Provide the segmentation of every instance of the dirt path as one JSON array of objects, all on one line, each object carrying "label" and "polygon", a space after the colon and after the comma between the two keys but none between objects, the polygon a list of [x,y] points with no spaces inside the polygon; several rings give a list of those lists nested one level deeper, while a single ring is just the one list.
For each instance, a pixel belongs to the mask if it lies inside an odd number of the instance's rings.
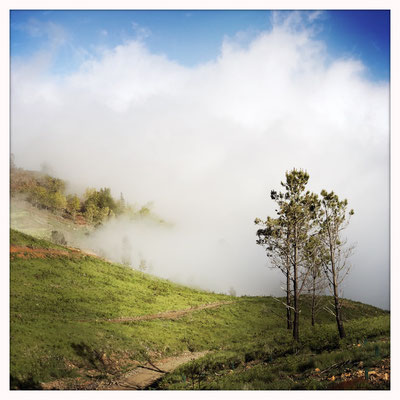
[{"label": "dirt path", "polygon": [[181,365],[201,357],[208,353],[208,351],[204,351],[202,352],[195,352],[193,353],[187,352],[175,357],[171,357],[152,363],[148,363],[140,366],[127,374],[117,383],[111,386],[105,387],[100,387],[97,389],[106,390],[140,390],[144,389],[162,377],[166,373],[173,371]]},{"label": "dirt path", "polygon": [[218,302],[206,304],[186,309],[171,311],[162,312],[155,314],[151,314],[139,316],[131,317],[122,317],[111,319],[105,321],[110,322],[118,323],[140,321],[144,320],[163,319],[177,319],[195,311],[220,307],[220,306],[233,303],[233,301],[222,301]]}]

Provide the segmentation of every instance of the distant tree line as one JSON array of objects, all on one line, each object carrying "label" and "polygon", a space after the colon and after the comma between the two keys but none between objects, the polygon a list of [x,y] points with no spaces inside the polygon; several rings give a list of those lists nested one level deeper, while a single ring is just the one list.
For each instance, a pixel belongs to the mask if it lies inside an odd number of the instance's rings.
[{"label": "distant tree line", "polygon": [[315,315],[319,299],[317,295],[330,288],[333,300],[332,308],[325,308],[335,316],[340,339],[345,337],[345,333],[341,311],[340,286],[343,280],[347,276],[350,267],[348,259],[354,247],[346,245],[346,240],[342,238],[342,231],[347,227],[350,217],[354,214],[353,210],[347,211],[348,203],[346,199],[340,200],[334,192],[321,191],[320,196],[305,189],[309,179],[308,172],[294,169],[286,173],[286,181],[280,184],[285,189],[281,192],[272,190],[269,195],[276,205],[276,216],[263,220],[256,218],[255,223],[261,227],[257,231],[257,244],[264,247],[272,266],[281,270],[285,277],[286,313],[287,328],[292,330],[294,339],[299,340],[299,315],[301,310],[300,299],[301,295],[307,293],[311,294],[311,324],[315,325]]},{"label": "distant tree line", "polygon": [[151,217],[159,222],[164,221],[152,213],[150,203],[140,207],[136,207],[126,202],[121,192],[119,199],[113,198],[110,188],[105,187],[98,190],[94,188],[87,188],[82,197],[75,194],[66,194],[66,182],[61,179],[50,176],[50,175],[32,171],[27,171],[21,168],[16,168],[13,157],[11,158],[10,181],[10,193],[12,198],[18,194],[24,194],[27,201],[36,207],[61,215],[74,221],[78,220],[84,223],[96,226],[100,225],[105,221],[116,216],[125,215],[131,218]]}]

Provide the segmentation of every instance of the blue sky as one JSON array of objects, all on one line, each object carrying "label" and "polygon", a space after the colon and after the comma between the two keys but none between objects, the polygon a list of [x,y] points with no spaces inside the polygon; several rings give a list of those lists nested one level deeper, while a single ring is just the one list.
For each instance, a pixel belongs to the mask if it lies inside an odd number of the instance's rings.
[{"label": "blue sky", "polygon": [[[30,57],[40,50],[53,49],[53,72],[64,74],[78,67],[86,57],[96,56],[98,49],[111,48],[133,39],[140,39],[151,52],[164,55],[182,65],[191,67],[218,58],[224,37],[233,37],[239,32],[244,33],[244,40],[249,40],[261,32],[271,29],[271,12],[254,10],[232,11],[183,10],[179,11],[36,11],[11,11],[10,18],[11,40],[10,46],[12,59]],[[349,57],[360,59],[367,68],[366,75],[368,79],[388,81],[390,76],[390,11],[338,11],[316,12],[312,21],[305,19],[314,29],[315,38],[324,41],[332,58]],[[303,15],[314,15],[311,11]]]}]

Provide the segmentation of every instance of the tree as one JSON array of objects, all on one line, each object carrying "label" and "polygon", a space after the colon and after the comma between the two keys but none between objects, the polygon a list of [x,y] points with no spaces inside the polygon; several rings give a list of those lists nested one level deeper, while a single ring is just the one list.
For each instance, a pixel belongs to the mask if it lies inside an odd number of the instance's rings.
[{"label": "tree", "polygon": [[236,297],[237,295],[236,291],[233,286],[230,286],[228,293],[231,297],[232,296]]},{"label": "tree", "polygon": [[131,255],[132,253],[132,245],[131,245],[129,237],[126,235],[122,238],[122,261],[121,259],[122,264],[127,265],[131,265],[132,263]]},{"label": "tree", "polygon": [[[275,219],[269,218],[263,223],[264,229],[256,231],[259,239],[256,243],[266,246],[267,254],[272,258],[274,266],[281,265],[280,269],[287,275],[287,301],[290,302],[290,292],[292,292],[293,300],[293,307],[287,302],[286,309],[292,308],[294,313],[293,324],[293,336],[295,340],[299,340],[299,316],[300,310],[299,297],[305,285],[309,272],[304,261],[304,247],[312,230],[315,226],[316,214],[318,207],[318,199],[316,194],[304,191],[310,177],[306,171],[294,169],[286,174],[286,181],[280,184],[285,188],[285,192],[271,191],[271,198],[277,203],[278,207],[276,211],[279,216]],[[256,223],[260,224],[260,219],[256,219]],[[293,289],[289,288],[292,281]],[[288,320],[290,315],[287,310]]]},{"label": "tree", "polygon": [[110,211],[108,206],[106,206],[104,207],[99,209],[98,213],[96,217],[96,221],[101,223],[103,221],[109,216]]},{"label": "tree", "polygon": [[325,190],[321,190],[321,194],[322,198],[319,216],[320,228],[320,236],[328,255],[324,264],[324,271],[328,280],[329,286],[333,294],[334,306],[334,313],[336,320],[340,338],[345,338],[345,332],[341,312],[341,305],[339,288],[342,282],[349,272],[351,266],[348,262],[348,258],[352,253],[354,246],[346,247],[347,241],[341,237],[343,230],[348,226],[351,216],[355,213],[352,209],[347,214],[347,208],[348,204],[347,199],[341,200],[338,197],[333,191],[329,193]]},{"label": "tree", "polygon": [[64,196],[61,192],[57,191],[53,193],[48,193],[48,198],[50,209],[54,211],[61,211],[65,209],[67,205],[67,201],[65,196]]},{"label": "tree", "polygon": [[147,264],[145,259],[141,258],[140,262],[138,267],[141,272],[145,272],[147,269]]},{"label": "tree", "polygon": [[90,203],[89,204],[85,206],[85,208],[84,215],[87,223],[90,224],[93,222],[95,214],[96,215],[98,211],[96,204]]},{"label": "tree", "polygon": [[89,200],[96,203],[97,201],[96,197],[97,193],[97,192],[95,188],[86,188],[84,196],[85,203],[89,201]]},{"label": "tree", "polygon": [[147,203],[141,207],[139,211],[138,210],[138,215],[141,217],[149,217],[151,214],[151,209],[153,205],[153,203],[151,202],[149,202]]},{"label": "tree", "polygon": [[109,210],[115,210],[116,208],[116,203],[111,194],[111,192],[110,188],[101,188],[98,194],[97,206],[100,208],[104,208],[108,207]]},{"label": "tree", "polygon": [[307,268],[310,270],[308,288],[308,292],[311,293],[311,325],[315,326],[315,319],[318,306],[318,299],[317,295],[321,293],[326,287],[326,281],[323,269],[324,262],[327,258],[327,254],[324,247],[321,242],[321,239],[318,233],[309,237],[304,249],[304,255]]},{"label": "tree", "polygon": [[309,191],[305,192],[305,188],[309,180],[309,176],[307,172],[294,169],[286,174],[286,182],[281,184],[286,190],[284,197],[286,201],[282,203],[278,214],[284,217],[287,221],[288,226],[290,226],[289,243],[292,248],[291,255],[291,262],[293,270],[293,305],[294,309],[293,330],[293,336],[295,340],[299,340],[299,320],[300,306],[299,301],[300,295],[303,289],[309,272],[308,267],[303,272],[301,268],[305,266],[302,258],[304,247],[311,230],[315,224],[315,212],[318,203],[317,196]]},{"label": "tree", "polygon": [[65,183],[63,180],[46,175],[42,181],[40,182],[41,186],[45,187],[46,189],[49,193],[53,193],[60,192],[61,194],[64,193],[65,189]]},{"label": "tree", "polygon": [[119,215],[124,213],[126,209],[126,203],[123,195],[121,191],[120,195],[120,199],[116,202],[116,205],[115,214]]},{"label": "tree", "polygon": [[87,188],[85,194],[85,201],[83,205],[83,209],[85,217],[88,223],[96,222],[99,226],[108,216],[113,215],[116,208],[116,204],[114,200],[111,195],[111,192],[109,188],[103,188],[98,191],[95,189]]},{"label": "tree", "polygon": [[47,194],[48,194],[45,188],[41,186],[32,186],[29,190],[29,194],[28,199],[34,206],[39,207],[48,207]]},{"label": "tree", "polygon": [[[257,232],[258,239],[256,243],[265,247],[269,259],[273,267],[280,269],[285,276],[286,280],[286,305],[286,313],[287,329],[292,329],[292,318],[291,314],[292,308],[292,297],[291,286],[290,284],[292,279],[290,257],[290,229],[283,217],[275,219],[268,216],[266,221],[263,221],[256,217],[255,224],[263,226],[263,228],[259,229]],[[276,192],[272,191],[270,196],[274,199],[276,199]]]},{"label": "tree", "polygon": [[80,209],[81,206],[79,198],[76,194],[74,195],[68,195],[67,198],[67,210],[71,215],[74,219],[76,215],[76,214]]}]

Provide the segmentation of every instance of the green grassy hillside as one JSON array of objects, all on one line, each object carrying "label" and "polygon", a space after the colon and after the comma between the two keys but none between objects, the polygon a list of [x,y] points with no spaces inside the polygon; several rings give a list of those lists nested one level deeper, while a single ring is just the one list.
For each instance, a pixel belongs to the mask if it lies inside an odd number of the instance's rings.
[{"label": "green grassy hillside", "polygon": [[[167,356],[178,355],[185,351],[211,351],[207,356],[182,367],[155,384],[153,388],[170,389],[191,389],[195,388],[224,389],[325,388],[331,382],[311,376],[316,367],[322,371],[331,365],[346,362],[353,367],[359,363],[372,367],[389,356],[389,314],[377,308],[350,301],[344,303],[345,327],[349,336],[339,342],[334,321],[330,314],[321,311],[317,317],[318,325],[312,329],[306,298],[302,313],[300,343],[293,343],[290,333],[285,329],[283,305],[270,297],[233,297],[189,288],[59,246],[11,230],[10,300],[11,388],[41,388],[41,383],[62,379],[64,387],[83,388],[85,382],[92,382],[94,389],[97,382],[112,381],[144,360],[154,361]],[[194,311],[179,317],[131,320],[136,317],[193,307]],[[219,307],[196,310],[196,307],[221,301]],[[380,388],[388,388],[389,383],[383,383]],[[121,322],[111,321],[119,318],[126,318]]]}]

